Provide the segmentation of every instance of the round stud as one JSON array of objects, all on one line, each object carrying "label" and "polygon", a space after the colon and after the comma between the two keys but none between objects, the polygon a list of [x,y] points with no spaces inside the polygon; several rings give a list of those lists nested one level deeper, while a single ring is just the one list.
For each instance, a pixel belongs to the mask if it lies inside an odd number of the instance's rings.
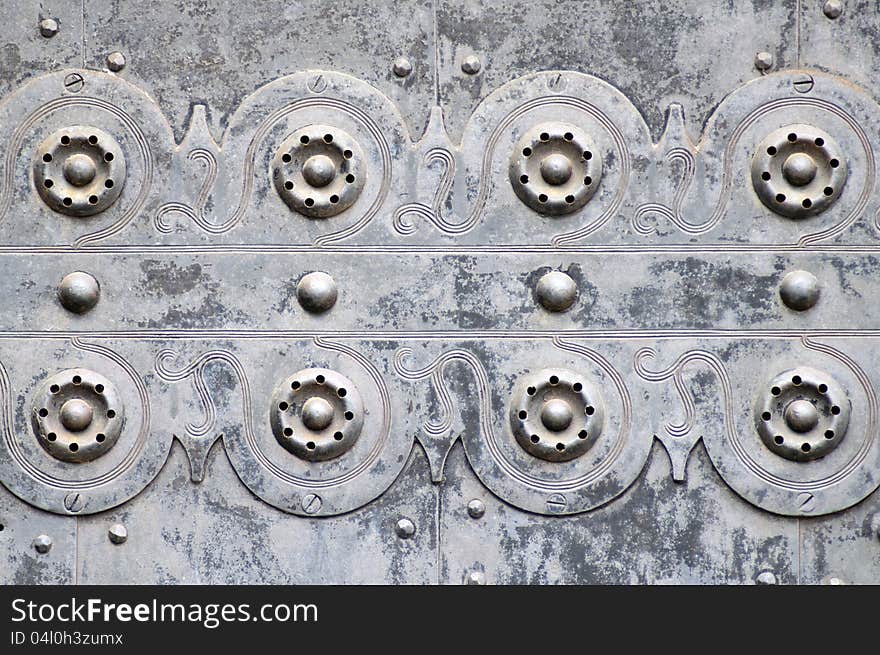
[{"label": "round stud", "polygon": [[469,516],[474,519],[478,519],[484,516],[485,512],[485,505],[481,500],[477,499],[473,499],[468,503],[467,507],[467,511]]},{"label": "round stud", "polygon": [[34,549],[40,554],[44,554],[48,553],[51,549],[53,544],[51,537],[45,534],[41,534],[35,538],[33,545]]},{"label": "round stud", "polygon": [[272,397],[269,415],[270,423],[276,439],[285,449],[304,460],[312,462],[331,460],[342,455],[353,447],[361,433],[365,414],[360,394],[352,381],[336,372],[326,369],[313,368],[299,371],[276,387]]},{"label": "round stud", "polygon": [[842,151],[830,135],[812,125],[792,124],[770,133],[758,146],[752,160],[751,173],[753,187],[764,205],[776,213],[790,218],[799,219],[815,215],[827,209],[840,196],[847,178],[847,164]]},{"label": "round stud", "polygon": [[280,146],[272,163],[272,175],[276,189],[282,199],[292,210],[311,218],[324,218],[337,215],[354,204],[363,189],[366,177],[365,156],[357,142],[346,132],[340,128],[326,125],[309,125],[291,134]]},{"label": "round stud", "polygon": [[102,375],[86,369],[70,369],[49,377],[36,393],[32,408],[32,423],[35,434],[40,444],[50,455],[65,462],[78,463],[91,461],[107,453],[119,439],[124,421],[124,406],[114,385]]},{"label": "round stud", "polygon": [[527,205],[539,213],[547,215],[564,215],[582,208],[598,189],[602,173],[602,157],[586,135],[576,127],[563,123],[545,123],[528,130],[518,142],[511,155],[509,165],[509,179],[516,195]]},{"label": "round stud", "polygon": [[761,439],[770,450],[780,456],[793,461],[809,461],[823,457],[836,448],[846,434],[851,410],[850,403],[844,391],[829,374],[807,367],[799,367],[780,374],[764,385],[755,407],[754,421]]},{"label": "round stud", "polygon": [[757,70],[764,72],[772,68],[774,59],[772,54],[766,51],[760,51],[755,56],[754,65]]},{"label": "round stud", "polygon": [[315,313],[321,313],[327,311],[335,305],[338,295],[336,283],[331,276],[323,272],[313,272],[304,276],[298,283],[296,292],[299,303],[305,310]]},{"label": "round stud", "polygon": [[399,57],[393,62],[392,69],[393,73],[398,77],[403,78],[409,76],[412,71],[412,65],[408,58],[404,57]]},{"label": "round stud", "polygon": [[58,297],[63,307],[69,311],[79,314],[89,311],[96,305],[100,297],[100,286],[96,279],[88,273],[77,271],[69,274],[62,279],[58,288]]},{"label": "round stud", "polygon": [[116,51],[109,54],[106,60],[108,69],[113,72],[120,72],[126,65],[126,61],[125,56],[120,52]]},{"label": "round stud", "polygon": [[838,577],[831,575],[832,576],[827,576],[820,581],[820,584],[824,585],[837,586],[845,586],[846,582],[842,579]]},{"label": "round stud", "polygon": [[563,369],[546,369],[525,376],[517,383],[511,398],[509,418],[512,431],[519,445],[533,456],[549,461],[558,462],[569,461],[582,455],[590,449],[602,432],[604,420],[604,409],[599,395],[579,374]]},{"label": "round stud", "polygon": [[465,580],[465,584],[471,586],[481,586],[486,584],[486,579],[485,574],[481,571],[471,571],[466,574]]},{"label": "round stud", "polygon": [[128,536],[126,527],[123,524],[117,523],[111,526],[108,531],[108,537],[111,542],[116,545],[120,545],[126,542]]},{"label": "round stud", "polygon": [[770,571],[763,571],[755,578],[755,583],[758,585],[777,585],[777,579],[775,575]]},{"label": "round stud", "polygon": [[823,12],[826,17],[833,20],[838,18],[843,13],[843,4],[841,0],[826,0],[823,6]]},{"label": "round stud", "polygon": [[469,55],[464,58],[461,65],[461,70],[468,75],[476,75],[481,69],[481,63],[479,58],[475,55]]},{"label": "round stud", "polygon": [[46,38],[53,38],[59,31],[59,26],[56,20],[52,18],[45,18],[40,21],[39,28],[41,35]]},{"label": "round stud", "polygon": [[126,168],[125,159],[121,146],[111,135],[97,128],[86,126],[70,126],[56,131],[43,140],[35,153],[33,167],[33,182],[40,196],[46,204],[54,210],[71,216],[89,216],[108,209],[120,196],[126,179]]},{"label": "round stud", "polygon": [[549,311],[556,312],[565,311],[571,307],[577,297],[577,285],[569,275],[560,271],[551,271],[542,276],[538,282],[536,289],[537,298],[541,305]]},{"label": "round stud", "polygon": [[809,272],[798,270],[789,273],[784,277],[780,286],[780,296],[784,304],[791,309],[797,311],[804,311],[813,307],[818,301],[820,294],[819,284],[817,278]]},{"label": "round stud", "polygon": [[396,523],[395,532],[399,538],[405,540],[409,539],[415,535],[416,527],[412,520],[406,518],[402,518]]}]

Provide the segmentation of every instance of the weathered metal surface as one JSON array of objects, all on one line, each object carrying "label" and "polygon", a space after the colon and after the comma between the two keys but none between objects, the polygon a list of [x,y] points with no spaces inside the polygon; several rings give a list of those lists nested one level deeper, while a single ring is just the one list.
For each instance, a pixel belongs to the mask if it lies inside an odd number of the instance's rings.
[{"label": "weathered metal surface", "polygon": [[15,0],[0,31],[0,260],[0,428],[0,580],[11,582],[374,582],[416,583],[629,582],[880,582],[880,447],[877,398],[880,205],[875,189],[880,119],[872,67],[851,57],[853,43],[870,59],[876,19],[858,3],[544,2],[265,3],[246,13],[226,2],[86,3],[57,13]]}]

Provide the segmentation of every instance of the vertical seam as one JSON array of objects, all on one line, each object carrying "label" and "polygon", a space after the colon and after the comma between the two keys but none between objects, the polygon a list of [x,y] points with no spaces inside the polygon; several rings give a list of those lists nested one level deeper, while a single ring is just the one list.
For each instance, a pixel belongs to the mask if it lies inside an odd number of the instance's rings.
[{"label": "vertical seam", "polygon": [[86,65],[86,22],[85,13],[86,9],[85,4],[86,0],[81,0],[81,15],[82,19],[81,26],[81,50],[82,68],[84,69]]},{"label": "vertical seam", "polygon": [[440,107],[440,83],[439,79],[440,71],[440,58],[438,32],[437,9],[437,0],[432,0],[432,20],[434,55],[434,82],[435,106]]},{"label": "vertical seam", "polygon": [[801,0],[796,0],[796,58],[797,68],[801,68]]}]

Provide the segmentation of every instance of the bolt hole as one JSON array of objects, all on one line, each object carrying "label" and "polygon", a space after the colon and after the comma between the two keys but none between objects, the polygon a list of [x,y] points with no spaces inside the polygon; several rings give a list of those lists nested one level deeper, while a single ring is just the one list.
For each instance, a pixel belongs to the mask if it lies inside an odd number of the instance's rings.
[{"label": "bolt hole", "polygon": [[546,203],[548,199],[548,196],[545,194],[540,194],[538,197],[539,202],[544,203]]},{"label": "bolt hole", "polygon": [[585,430],[580,430],[578,434],[578,437],[581,439],[586,439],[588,436],[588,432]]},{"label": "bolt hole", "polygon": [[316,446],[317,445],[313,442],[310,441],[306,443],[306,448],[309,450],[315,450]]},{"label": "bolt hole", "polygon": [[344,418],[349,421],[354,419],[354,413],[351,411],[346,411],[344,414]]},{"label": "bolt hole", "polygon": [[112,419],[116,417],[116,413],[114,409],[109,409],[106,414],[107,418]]},{"label": "bolt hole", "polygon": [[40,417],[41,417],[45,418],[48,414],[48,410],[45,408],[41,408],[38,413]]},{"label": "bolt hole", "polygon": [[572,390],[575,392],[579,392],[581,391],[583,387],[581,383],[579,382],[575,382],[572,386]]},{"label": "bolt hole", "polygon": [[538,435],[534,434],[530,437],[531,442],[536,444],[539,443],[540,439]]},{"label": "bolt hole", "polygon": [[803,443],[801,447],[801,450],[806,453],[810,452],[811,448],[810,444],[808,443]]},{"label": "bolt hole", "polygon": [[557,443],[556,447],[557,451],[562,452],[565,450],[565,445],[562,443]]},{"label": "bolt hole", "polygon": [[592,179],[590,176],[586,176],[584,179],[584,185],[587,186],[591,185],[593,180]]},{"label": "bolt hole", "polygon": [[96,195],[92,195],[88,198],[88,202],[91,204],[97,204],[99,199]]},{"label": "bolt hole", "polygon": [[834,431],[829,429],[825,431],[824,435],[826,439],[833,439],[835,435]]},{"label": "bolt hole", "polygon": [[347,394],[347,390],[344,388],[339,388],[337,391],[337,395],[341,398],[345,397]]},{"label": "bolt hole", "polygon": [[797,141],[797,135],[794,133],[789,133],[787,137],[788,139],[788,141],[793,142]]},{"label": "bolt hole", "polygon": [[54,394],[58,393],[60,389],[61,388],[57,385],[51,385],[50,388],[50,392]]},{"label": "bolt hole", "polygon": [[286,411],[289,407],[289,403],[283,401],[279,403],[278,407],[280,411]]},{"label": "bolt hole", "polygon": [[88,142],[92,145],[96,145],[98,142],[98,137],[94,135],[90,135],[88,138]]},{"label": "bolt hole", "polygon": [[591,405],[587,405],[584,410],[586,415],[588,416],[592,416],[595,412],[595,408]]},{"label": "bolt hole", "polygon": [[64,136],[61,136],[60,141],[62,145],[69,145],[70,141],[70,137],[66,135],[62,135]]},{"label": "bolt hole", "polygon": [[762,420],[766,421],[770,421],[772,417],[771,413],[768,411],[764,411],[761,416]]},{"label": "bolt hole", "polygon": [[766,172],[763,172],[761,176],[763,181],[768,181],[771,179],[771,175],[769,172],[765,171]]},{"label": "bolt hole", "polygon": [[293,381],[291,384],[291,388],[295,391],[301,388],[301,383],[298,381]]},{"label": "bolt hole", "polygon": [[830,187],[825,187],[823,191],[824,195],[829,196],[833,195],[834,191],[833,188],[829,186]]},{"label": "bolt hole", "polygon": [[319,374],[320,375],[317,375],[315,379],[318,384],[324,384],[325,380],[325,378],[323,375]]},{"label": "bolt hole", "polygon": [[307,135],[303,135],[302,137],[301,135],[300,142],[305,145],[309,143],[310,140],[308,136]]},{"label": "bolt hole", "polygon": [[313,206],[315,202],[314,199],[310,198],[306,198],[305,200],[305,204],[307,207],[311,207]]},{"label": "bolt hole", "polygon": [[105,441],[106,437],[103,433],[98,433],[96,436],[96,440],[98,443],[102,443]]},{"label": "bolt hole", "polygon": [[527,184],[529,181],[529,176],[524,174],[525,175],[521,175],[520,180],[521,183],[523,184]]},{"label": "bolt hole", "polygon": [[840,407],[835,405],[831,407],[831,413],[834,415],[839,415],[841,411]]},{"label": "bolt hole", "polygon": [[565,197],[565,199],[566,203],[570,204],[574,203],[575,199],[575,196],[573,195],[569,195]]},{"label": "bolt hole", "polygon": [[823,384],[818,385],[818,391],[823,394],[827,392],[828,388],[826,384],[822,383]]},{"label": "bolt hole", "polygon": [[583,159],[588,161],[592,159],[593,155],[590,151],[585,151],[582,153]]},{"label": "bolt hole", "polygon": [[527,388],[527,394],[530,395],[535,395],[536,393],[536,388],[532,386]]},{"label": "bolt hole", "polygon": [[819,147],[822,147],[825,143],[823,138],[819,137],[817,137],[814,141],[815,145]]},{"label": "bolt hole", "polygon": [[532,149],[528,147],[524,147],[522,151],[523,156],[528,157],[532,154]]},{"label": "bolt hole", "polygon": [[555,375],[551,375],[549,378],[549,382],[550,384],[556,386],[559,382],[559,377]]},{"label": "bolt hole", "polygon": [[523,420],[527,419],[529,413],[525,410],[519,410],[518,415],[519,419]]},{"label": "bolt hole", "polygon": [[344,438],[344,434],[340,431],[338,431],[334,433],[334,438],[336,441],[340,441]]},{"label": "bolt hole", "polygon": [[767,149],[767,154],[771,156],[773,156],[777,153],[777,149],[773,146],[769,146]]},{"label": "bolt hole", "polygon": [[282,161],[285,163],[290,163],[292,160],[292,156],[288,153],[284,153],[282,156]]},{"label": "bolt hole", "polygon": [[774,442],[778,445],[782,445],[784,442],[784,438],[780,435],[776,435],[774,438]]},{"label": "bolt hole", "polygon": [[332,134],[325,134],[323,138],[324,141],[329,144],[330,143],[333,141],[333,137]]},{"label": "bolt hole", "polygon": [[344,159],[351,159],[353,156],[353,152],[350,150],[344,150],[343,155]]},{"label": "bolt hole", "polygon": [[349,183],[350,184],[355,182],[355,176],[352,174],[348,174],[345,179],[347,183]]},{"label": "bolt hole", "polygon": [[81,376],[78,375],[74,375],[72,379],[73,384],[81,384],[82,380]]},{"label": "bolt hole", "polygon": [[802,206],[805,208],[809,208],[813,205],[811,199],[807,198],[802,201]]},{"label": "bolt hole", "polygon": [[77,443],[72,443],[70,444],[69,445],[69,450],[72,452],[77,452],[79,448]]},{"label": "bolt hole", "polygon": [[47,433],[47,437],[48,441],[52,442],[56,441],[57,437],[57,435],[53,432]]},{"label": "bolt hole", "polygon": [[54,184],[53,180],[51,179],[48,179],[44,180],[44,186],[47,188],[51,188]]},{"label": "bolt hole", "polygon": [[114,185],[114,181],[111,179],[107,179],[104,184],[105,188],[111,189]]},{"label": "bolt hole", "polygon": [[62,201],[65,206],[69,206],[72,205],[72,199],[69,197],[65,197]]},{"label": "bolt hole", "polygon": [[572,141],[574,137],[572,133],[568,132],[567,131],[564,135],[564,139],[567,141]]},{"label": "bolt hole", "polygon": [[292,190],[294,187],[294,183],[289,180],[284,183],[284,188],[287,190]]},{"label": "bolt hole", "polygon": [[829,164],[832,168],[836,168],[838,167],[840,163],[839,160],[835,159],[831,159],[829,163]]},{"label": "bolt hole", "polygon": [[781,203],[785,202],[786,198],[786,196],[785,195],[780,193],[776,195],[776,201],[780,203]]},{"label": "bolt hole", "polygon": [[540,134],[540,140],[543,142],[549,141],[549,137],[550,138],[548,133],[545,132]]},{"label": "bolt hole", "polygon": [[283,434],[288,437],[292,436],[293,432],[292,428],[286,426],[283,430]]},{"label": "bolt hole", "polygon": [[339,196],[334,194],[330,196],[329,200],[331,204],[335,204],[338,203],[339,199]]},{"label": "bolt hole", "polygon": [[104,158],[106,162],[110,162],[114,160],[114,156],[112,152],[108,152],[104,154]]},{"label": "bolt hole", "polygon": [[796,375],[792,377],[792,383],[796,386],[801,384],[802,383],[802,379],[800,376]]},{"label": "bolt hole", "polygon": [[47,163],[52,161],[52,155],[49,153],[47,153],[42,156],[43,161]]},{"label": "bolt hole", "polygon": [[780,387],[775,386],[770,389],[772,395],[776,396],[780,395],[781,391]]}]

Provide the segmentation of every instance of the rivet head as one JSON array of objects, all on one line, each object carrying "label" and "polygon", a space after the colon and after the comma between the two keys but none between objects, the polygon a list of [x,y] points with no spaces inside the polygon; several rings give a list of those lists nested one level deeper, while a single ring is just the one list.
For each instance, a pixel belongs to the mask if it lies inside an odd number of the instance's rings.
[{"label": "rivet head", "polygon": [[109,54],[106,59],[108,70],[115,72],[119,72],[125,67],[126,63],[125,56],[120,52],[116,51]]},{"label": "rivet head", "polygon": [[413,537],[416,531],[416,526],[409,518],[402,518],[396,522],[395,531],[398,537],[405,540]]},{"label": "rivet head", "polygon": [[94,160],[90,156],[79,153],[71,156],[67,158],[62,166],[62,172],[66,180],[71,184],[77,187],[82,187],[89,184],[94,180],[97,170]]},{"label": "rivet head", "polygon": [[560,271],[551,271],[542,276],[538,282],[536,289],[537,298],[542,306],[549,311],[560,312],[569,309],[575,301],[577,294],[577,285],[569,275]]},{"label": "rivet head", "polygon": [[775,575],[770,571],[763,571],[755,578],[755,583],[758,585],[777,585],[777,579]]},{"label": "rivet head", "polygon": [[461,70],[468,75],[476,75],[481,69],[481,63],[479,59],[476,55],[469,55],[464,58],[461,65]]},{"label": "rivet head", "polygon": [[820,294],[820,288],[817,278],[809,272],[799,270],[788,273],[783,279],[780,286],[780,297],[786,306],[796,311],[804,311],[813,307],[818,301]]},{"label": "rivet head", "polygon": [[471,571],[466,574],[465,580],[465,585],[485,585],[486,581],[485,574],[481,571]]},{"label": "rivet head", "polygon": [[471,518],[478,519],[482,517],[485,513],[485,505],[481,500],[477,499],[472,499],[467,506],[467,512]]},{"label": "rivet head", "polygon": [[846,585],[845,581],[838,577],[831,575],[832,576],[827,576],[821,580],[821,584],[824,585],[839,586]]},{"label": "rivet head", "polygon": [[39,28],[41,35],[46,38],[53,38],[59,31],[59,26],[56,20],[52,18],[45,18],[40,21]]},{"label": "rivet head", "polygon": [[109,540],[114,544],[119,545],[125,543],[127,539],[127,530],[125,526],[119,523],[115,523],[109,528],[108,533]]},{"label": "rivet head", "polygon": [[72,432],[80,432],[86,429],[91,423],[93,419],[93,410],[90,404],[78,398],[73,398],[63,403],[60,412],[60,421],[65,428]]},{"label": "rivet head", "polygon": [[755,68],[762,72],[772,68],[774,59],[772,54],[766,51],[756,53],[754,62]]},{"label": "rivet head", "polygon": [[572,172],[572,163],[568,157],[560,153],[555,153],[546,157],[541,161],[540,168],[541,176],[548,184],[556,186],[564,184],[571,178]]},{"label": "rivet head", "polygon": [[783,175],[788,182],[795,186],[804,186],[812,182],[816,175],[818,169],[815,161],[812,157],[805,153],[794,153],[787,158],[783,164],[782,169]]},{"label": "rivet head", "polygon": [[307,428],[314,431],[319,431],[323,430],[331,424],[334,418],[334,408],[328,401],[321,397],[315,396],[307,400],[303,405],[301,419]]},{"label": "rivet head", "polygon": [[541,409],[541,421],[546,428],[554,432],[560,432],[566,430],[572,422],[573,414],[569,403],[559,398],[548,400]]},{"label": "rivet head", "polygon": [[40,554],[44,554],[48,553],[51,549],[53,544],[52,539],[48,535],[42,534],[35,538],[33,545],[34,549]]},{"label": "rivet head", "polygon": [[823,12],[825,16],[832,20],[837,18],[843,13],[843,5],[841,0],[826,0],[823,6]]},{"label": "rivet head", "polygon": [[323,272],[313,272],[304,276],[297,285],[297,297],[300,304],[305,310],[315,313],[321,313],[327,311],[335,305],[338,295],[336,283],[331,276]]},{"label": "rivet head", "polygon": [[392,68],[393,73],[398,77],[406,77],[412,73],[412,65],[409,59],[401,56],[396,59],[393,63]]},{"label": "rivet head", "polygon": [[789,428],[796,432],[803,433],[808,432],[815,428],[819,421],[819,415],[816,407],[811,401],[801,399],[790,402],[787,406],[784,412],[784,419]]},{"label": "rivet head", "polygon": [[326,155],[320,154],[309,157],[303,165],[302,173],[305,180],[313,187],[318,188],[327,186],[336,177],[336,167],[332,159]]},{"label": "rivet head", "polygon": [[69,311],[76,313],[84,313],[94,308],[100,297],[100,287],[96,279],[88,273],[77,271],[69,274],[63,278],[58,287],[58,296],[63,307]]}]

